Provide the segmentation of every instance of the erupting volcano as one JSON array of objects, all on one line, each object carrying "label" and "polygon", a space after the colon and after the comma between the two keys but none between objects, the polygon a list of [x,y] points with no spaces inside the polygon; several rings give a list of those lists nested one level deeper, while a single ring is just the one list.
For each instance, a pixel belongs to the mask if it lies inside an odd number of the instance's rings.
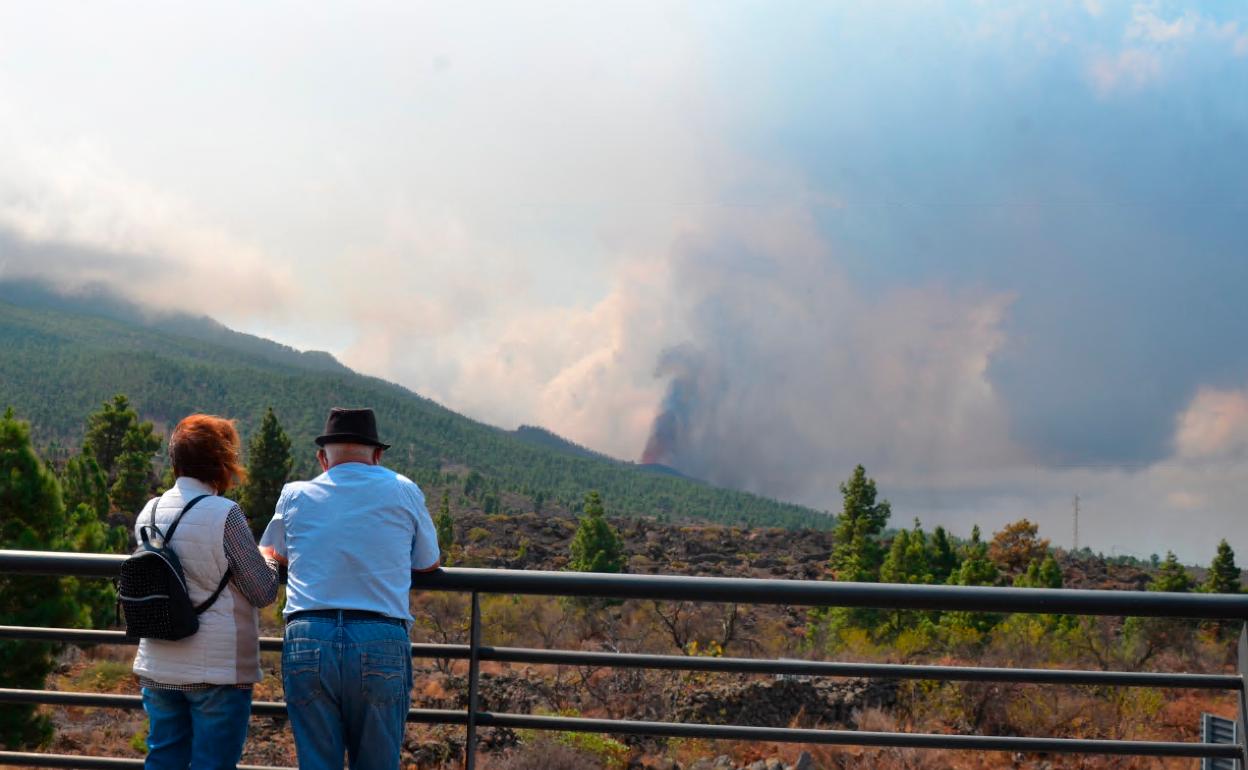
[{"label": "erupting volcano", "polygon": [[672,376],[658,414],[655,419],[640,461],[643,465],[660,465],[679,469],[680,452],[688,442],[692,415],[696,401],[697,388],[696,373],[697,369],[696,354],[685,348],[673,348],[664,352],[656,369],[656,376],[668,375]]},{"label": "erupting volcano", "polygon": [[677,418],[671,411],[664,409],[655,419],[653,426],[640,460],[642,464],[649,465],[653,464],[670,465],[673,446],[675,438]]}]

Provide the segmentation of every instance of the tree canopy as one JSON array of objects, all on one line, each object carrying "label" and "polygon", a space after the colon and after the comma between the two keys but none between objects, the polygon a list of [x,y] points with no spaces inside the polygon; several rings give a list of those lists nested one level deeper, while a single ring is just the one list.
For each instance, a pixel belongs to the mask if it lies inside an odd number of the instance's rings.
[{"label": "tree canopy", "polygon": [[293,465],[290,440],[280,424],[272,407],[267,407],[259,428],[249,443],[247,459],[247,481],[240,496],[241,505],[257,538],[261,536],[275,512],[276,504],[285,483],[290,479]]},{"label": "tree canopy", "polygon": [[1183,566],[1178,562],[1177,558],[1173,552],[1167,551],[1166,556],[1147,588],[1152,591],[1169,592],[1189,592],[1192,587],[1192,579]]},{"label": "tree canopy", "polygon": [[573,571],[617,573],[622,572],[625,562],[623,543],[618,534],[606,520],[604,507],[598,491],[591,491],[585,498],[584,513],[570,546],[571,556],[568,567]]},{"label": "tree canopy", "polygon": [[74,490],[74,494],[94,493],[95,471],[91,464],[95,464],[104,477],[112,509],[128,513],[137,512],[150,497],[157,482],[153,467],[154,456],[163,443],[161,437],[155,434],[153,422],[141,420],[126,395],[116,394],[110,402],[105,402],[100,410],[88,416],[80,462],[84,467],[74,469],[73,474],[86,483]]},{"label": "tree canopy", "polygon": [[[0,417],[0,548],[26,550],[61,550],[77,544],[65,538],[71,524],[64,507],[60,486],[55,476],[37,457],[30,440],[29,426],[16,418],[11,408]],[[77,600],[76,583],[56,577],[10,574],[0,576],[0,614],[8,625],[59,627],[85,625],[89,615]],[[7,687],[39,689],[53,666],[54,646],[49,643],[0,640],[0,666]],[[42,744],[52,735],[48,719],[37,714],[35,705],[0,704],[0,741],[10,747]],[[94,511],[83,507],[89,518],[95,520]]]},{"label": "tree canopy", "polygon": [[1038,538],[1038,525],[1024,518],[1006,525],[1002,530],[995,532],[988,549],[988,556],[999,569],[1007,575],[1013,577],[1025,572],[1031,563],[1043,561],[1049,549],[1049,539]]},{"label": "tree canopy", "polygon": [[877,491],[875,481],[868,477],[863,466],[857,465],[848,481],[839,485],[843,499],[843,506],[834,531],[835,544],[830,563],[831,570],[836,579],[841,581],[878,582],[883,555],[878,539],[888,521],[891,511],[889,503],[884,500],[877,501]]},{"label": "tree canopy", "polygon": [[1242,570],[1236,565],[1234,552],[1226,540],[1222,539],[1219,543],[1203,587],[1205,591],[1213,593],[1238,593],[1242,591],[1241,582]]}]

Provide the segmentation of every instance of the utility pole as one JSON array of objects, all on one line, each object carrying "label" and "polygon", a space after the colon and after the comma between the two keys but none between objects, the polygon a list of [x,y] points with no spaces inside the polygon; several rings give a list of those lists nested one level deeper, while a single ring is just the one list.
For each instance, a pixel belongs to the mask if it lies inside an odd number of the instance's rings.
[{"label": "utility pole", "polygon": [[1079,547],[1079,507],[1080,499],[1077,493],[1074,497],[1073,514],[1073,551],[1078,553]]}]

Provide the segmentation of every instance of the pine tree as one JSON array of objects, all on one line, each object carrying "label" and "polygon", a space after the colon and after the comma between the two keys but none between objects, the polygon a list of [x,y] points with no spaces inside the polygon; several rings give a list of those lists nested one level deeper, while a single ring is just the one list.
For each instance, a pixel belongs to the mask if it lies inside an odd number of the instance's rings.
[{"label": "pine tree", "polygon": [[1242,570],[1236,565],[1234,552],[1226,540],[1222,539],[1218,544],[1216,554],[1210,566],[1204,587],[1205,591],[1213,593],[1240,593],[1242,589],[1241,584],[1241,578]]},{"label": "pine tree", "polygon": [[1179,562],[1173,552],[1167,551],[1166,556],[1153,579],[1148,586],[1148,590],[1163,592],[1187,592],[1191,590],[1192,581],[1187,572]]},{"label": "pine tree", "polygon": [[61,481],[65,507],[70,511],[84,504],[101,520],[107,520],[110,508],[107,476],[95,458],[90,448],[86,446],[81,453],[69,459],[61,476]]},{"label": "pine tree", "polygon": [[978,586],[986,586],[995,585],[999,577],[999,573],[996,566],[988,556],[988,546],[981,540],[982,535],[979,526],[975,525],[972,530],[971,540],[966,545],[963,550],[963,556],[959,569],[953,572],[947,582],[951,585]]},{"label": "pine tree", "polygon": [[[901,530],[894,536],[889,552],[880,569],[881,582],[915,584],[931,584],[933,580],[929,548],[925,534],[916,518],[913,530]],[[903,610],[893,610],[888,615],[888,620],[882,629],[885,634],[896,633],[915,626],[925,613]]]},{"label": "pine tree", "polygon": [[284,484],[289,480],[293,465],[290,440],[275,416],[274,410],[270,406],[266,411],[259,429],[251,439],[248,449],[247,481],[240,494],[240,503],[258,540],[274,515],[276,505]]},{"label": "pine tree", "polygon": [[[60,549],[81,553],[124,553],[130,548],[130,533],[122,526],[110,526],[98,517],[97,513],[85,503],[80,503],[75,507],[67,510],[67,523],[65,540]],[[65,595],[73,597],[79,607],[89,615],[90,628],[103,629],[117,621],[116,590],[110,581],[86,578],[67,577],[62,579]]]},{"label": "pine tree", "polygon": [[450,550],[455,540],[453,522],[449,505],[449,491],[444,489],[442,494],[438,512],[434,520],[440,550],[443,555],[443,563],[446,564]]},{"label": "pine tree", "polygon": [[1063,587],[1064,583],[1064,576],[1060,566],[1053,555],[1049,554],[1041,565],[1039,572],[1039,577],[1042,587],[1058,589]]},{"label": "pine tree", "polygon": [[482,489],[485,483],[484,477],[477,470],[472,470],[464,480],[463,489],[464,496],[470,499],[475,499]]},{"label": "pine tree", "polygon": [[1053,555],[1049,553],[1043,561],[1033,560],[1028,566],[1027,570],[1014,579],[1014,587],[1035,588],[1062,588],[1064,580],[1061,569]]},{"label": "pine tree", "polygon": [[[999,578],[999,571],[988,555],[988,545],[981,540],[981,529],[977,525],[972,528],[971,540],[963,548],[962,559],[958,569],[953,571],[947,581],[948,585],[979,586],[988,586],[995,585]],[[950,611],[942,614],[940,622],[942,626],[953,629],[970,628],[982,634],[990,630],[1002,619],[999,614],[958,611]]]},{"label": "pine tree", "polygon": [[133,514],[142,506],[154,491],[157,479],[152,466],[154,455],[161,447],[162,439],[154,433],[154,425],[149,421],[141,421],[125,395],[117,394],[111,403],[104,403],[100,411],[89,416],[82,452],[93,457],[106,477],[112,509]]},{"label": "pine tree", "polygon": [[117,394],[111,403],[103,403],[101,410],[89,416],[83,447],[84,451],[89,449],[108,479],[110,485],[115,483],[121,463],[122,455],[128,452],[139,452],[150,455],[158,451],[162,443],[160,437],[154,434],[154,425],[149,421],[141,421],[125,395]]},{"label": "pine tree", "polygon": [[605,519],[604,507],[598,491],[592,491],[586,496],[583,516],[571,544],[571,558],[568,566],[572,571],[591,572],[618,573],[622,571],[625,563],[623,544],[618,534]]},{"label": "pine tree", "polygon": [[893,539],[889,552],[880,569],[881,582],[915,584],[929,584],[934,582],[926,536],[917,519],[913,530],[900,530]]},{"label": "pine tree", "polygon": [[904,566],[905,553],[909,544],[909,536],[908,531],[903,529],[897,532],[891,543],[889,551],[882,564],[880,571],[880,577],[883,582],[890,583],[907,583]]},{"label": "pine tree", "polygon": [[940,584],[946,583],[950,575],[959,567],[959,559],[957,553],[947,532],[942,526],[936,526],[931,541],[931,553],[929,559],[932,570],[933,582]]},{"label": "pine tree", "polygon": [[117,459],[115,480],[109,491],[113,507],[119,511],[135,515],[151,497],[155,489],[156,477],[153,468],[153,454],[159,447],[159,443],[153,448],[140,431],[133,429],[127,434],[126,448]]},{"label": "pine tree", "polygon": [[834,548],[830,562],[831,570],[837,581],[878,582],[883,553],[878,540],[892,512],[888,501],[876,502],[877,490],[874,480],[867,477],[863,466],[858,464],[849,480],[839,487],[843,497],[843,508],[834,531]]},{"label": "pine tree", "polygon": [[[840,485],[844,505],[833,532],[834,546],[829,562],[829,571],[835,581],[878,582],[884,555],[879,539],[891,513],[888,501],[877,501],[877,490],[874,480],[867,477],[864,467],[858,464],[848,480]],[[840,631],[847,628],[873,629],[879,624],[880,612],[872,608],[833,608],[815,607],[808,611],[807,640],[813,642],[823,635],[833,646],[837,644]]]},{"label": "pine tree", "polygon": [[114,467],[123,450],[123,442],[131,426],[137,422],[137,415],[131,407],[126,396],[118,393],[111,403],[105,402],[100,411],[89,416],[83,448],[90,451],[108,478],[112,480]]},{"label": "pine tree", "polygon": [[[16,419],[10,408],[0,419],[0,548],[26,550],[57,550],[67,545],[65,535],[71,523],[66,517],[58,480],[40,461],[32,448],[28,424]],[[8,625],[59,627],[84,625],[88,617],[77,604],[75,585],[54,577],[19,575],[0,576],[0,615]],[[53,666],[54,645],[40,642],[0,641],[0,667],[6,687],[40,689]],[[0,704],[0,742],[11,748],[41,744],[51,737],[51,726],[46,717],[37,715],[35,705]],[[94,512],[83,508],[89,518],[95,520]]]},{"label": "pine tree", "polygon": [[[1139,642],[1145,649],[1156,650],[1190,648],[1200,624],[1185,619],[1153,617],[1147,618],[1133,617],[1126,620],[1123,627],[1123,637]],[[1171,551],[1167,551],[1156,572],[1146,588],[1150,591],[1185,593],[1194,589],[1192,578]],[[1223,626],[1217,624],[1222,631],[1228,630]],[[1151,656],[1151,651],[1145,657]]]}]

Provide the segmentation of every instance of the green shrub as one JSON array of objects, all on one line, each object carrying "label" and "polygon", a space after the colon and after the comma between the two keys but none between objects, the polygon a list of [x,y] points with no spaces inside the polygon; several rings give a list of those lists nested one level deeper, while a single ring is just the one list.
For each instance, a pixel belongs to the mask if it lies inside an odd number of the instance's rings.
[{"label": "green shrub", "polygon": [[98,692],[109,692],[115,690],[120,683],[129,679],[134,675],[130,663],[107,660],[100,660],[90,665],[74,678],[76,689],[89,689]]},{"label": "green shrub", "polygon": [[[517,732],[523,743],[536,749],[543,748],[547,749],[559,746],[595,760],[592,764],[569,765],[577,770],[587,770],[595,766],[611,770],[623,770],[627,769],[630,750],[626,745],[605,735],[593,733],[585,733],[569,731],[541,734],[531,730],[519,730]],[[568,717],[575,717],[581,714],[574,709],[564,709],[553,715]],[[540,749],[530,752],[524,752],[524,756],[535,755],[546,756],[545,752]],[[548,764],[539,764],[532,767],[553,768]],[[509,763],[508,770],[519,770],[520,766],[513,767]],[[560,751],[555,753],[562,755],[567,752]],[[522,765],[527,770],[530,765]]]},{"label": "green shrub", "polygon": [[148,729],[146,725],[133,734],[129,742],[130,747],[139,753],[146,754],[148,750],[146,743]]}]

